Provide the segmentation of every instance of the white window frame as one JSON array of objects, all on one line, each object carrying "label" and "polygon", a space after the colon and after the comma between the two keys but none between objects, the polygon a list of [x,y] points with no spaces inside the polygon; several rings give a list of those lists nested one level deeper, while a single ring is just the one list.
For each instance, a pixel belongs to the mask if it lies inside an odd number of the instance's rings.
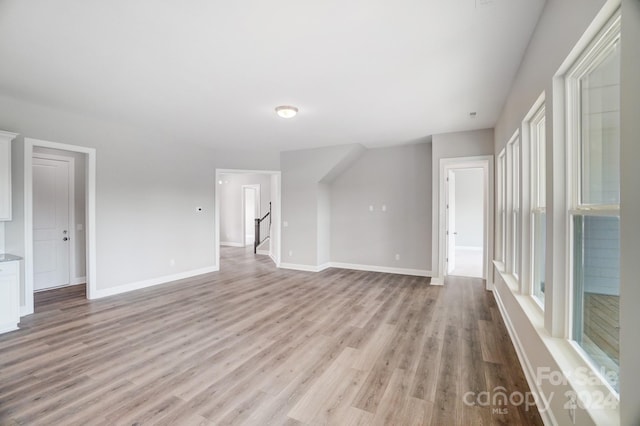
[{"label": "white window frame", "polygon": [[544,197],[540,196],[542,186],[546,185],[546,133],[540,133],[540,126],[544,123],[546,128],[545,94],[543,93],[532,107],[525,124],[528,130],[529,180],[529,217],[528,229],[523,229],[523,235],[528,235],[530,239],[527,243],[529,268],[528,277],[529,284],[526,293],[531,296],[538,306],[544,310],[545,301],[538,298],[535,293],[537,283],[536,276],[537,265],[535,261],[536,257],[536,216],[546,213],[546,188],[544,188]]},{"label": "white window frame", "polygon": [[496,228],[497,232],[496,245],[496,260],[501,263],[501,269],[504,270],[506,263],[506,178],[506,150],[504,149],[498,154],[497,169],[497,205]]},{"label": "white window frame", "polygon": [[507,166],[507,171],[506,176],[508,176],[506,188],[507,223],[506,260],[505,258],[506,271],[513,276],[519,288],[520,280],[519,274],[521,267],[521,235],[520,224],[522,223],[521,214],[521,201],[520,196],[521,190],[520,186],[521,180],[520,172],[521,168],[520,160],[521,154],[520,131],[518,128],[510,139],[506,146]]},{"label": "white window frame", "polygon": [[[574,292],[574,265],[573,258],[574,244],[573,217],[577,215],[582,216],[599,216],[620,217],[620,206],[609,204],[585,204],[581,202],[582,189],[580,172],[581,168],[581,106],[580,79],[601,63],[602,58],[609,53],[612,46],[620,40],[620,11],[619,9],[588,45],[569,69],[565,75],[566,122],[566,183],[567,207],[565,216],[566,232],[565,238],[566,272],[566,290],[565,295],[567,303],[564,316],[565,330],[565,337],[576,352],[595,373],[601,377],[600,373],[582,347],[573,340]],[[609,390],[612,395],[619,398],[617,391],[611,387],[607,381],[601,378],[602,382]]]}]

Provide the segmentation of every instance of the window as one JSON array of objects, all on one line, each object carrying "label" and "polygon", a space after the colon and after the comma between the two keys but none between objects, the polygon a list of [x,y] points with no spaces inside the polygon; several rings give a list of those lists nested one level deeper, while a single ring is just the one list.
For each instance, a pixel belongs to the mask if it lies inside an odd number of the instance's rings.
[{"label": "window", "polygon": [[618,390],[617,375],[619,368],[619,308],[620,234],[619,195],[620,179],[619,170],[620,148],[620,20],[619,13],[578,60],[569,73],[566,80],[568,105],[567,109],[569,194],[570,264],[572,304],[571,309],[571,338],[596,368],[614,389]]},{"label": "window", "polygon": [[508,258],[508,270],[518,281],[520,272],[520,260],[521,246],[520,248],[521,234],[520,199],[520,143],[519,132],[516,132],[507,145],[507,160],[509,164],[509,184],[507,202],[509,209],[508,234],[509,236],[507,260]]},{"label": "window", "polygon": [[506,246],[506,181],[505,177],[506,167],[506,156],[504,148],[498,156],[497,167],[497,197],[498,201],[497,212],[497,222],[496,255],[496,259],[504,264],[506,260],[505,258]]},{"label": "window", "polygon": [[531,204],[530,218],[531,230],[530,236],[531,262],[531,270],[532,294],[542,307],[544,306],[545,274],[546,215],[546,196],[545,187],[546,181],[545,152],[545,109],[543,104],[535,113],[529,123],[530,140]]}]

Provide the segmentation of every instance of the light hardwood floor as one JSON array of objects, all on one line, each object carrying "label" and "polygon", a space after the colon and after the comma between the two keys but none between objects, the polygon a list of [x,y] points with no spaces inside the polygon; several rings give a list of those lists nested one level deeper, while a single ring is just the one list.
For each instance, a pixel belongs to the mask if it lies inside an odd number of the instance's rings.
[{"label": "light hardwood floor", "polygon": [[224,247],[221,272],[91,302],[84,300],[79,287],[39,294],[37,312],[21,322],[21,330],[0,336],[0,424],[85,425],[142,424],[167,425],[270,424],[393,425],[542,424],[537,410],[519,406],[467,406],[462,399],[467,392],[490,392],[501,385],[509,392],[529,391],[491,293],[484,291],[482,280],[455,278],[444,287],[430,286],[428,278],[332,269],[317,273],[277,270],[266,257],[255,257],[241,249]]}]

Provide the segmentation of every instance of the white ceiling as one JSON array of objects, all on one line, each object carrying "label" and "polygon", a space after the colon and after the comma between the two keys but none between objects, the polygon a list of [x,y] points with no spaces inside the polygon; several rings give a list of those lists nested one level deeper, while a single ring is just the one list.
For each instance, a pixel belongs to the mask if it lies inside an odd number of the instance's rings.
[{"label": "white ceiling", "polygon": [[[224,0],[0,0],[0,93],[141,128],[151,128],[188,141],[223,147],[274,149],[293,149],[352,143],[375,146],[405,143],[438,133],[492,127],[497,119],[545,0]],[[296,105],[301,113],[289,121],[276,116],[274,107],[284,104]],[[477,118],[469,118],[470,111],[477,111]]]}]

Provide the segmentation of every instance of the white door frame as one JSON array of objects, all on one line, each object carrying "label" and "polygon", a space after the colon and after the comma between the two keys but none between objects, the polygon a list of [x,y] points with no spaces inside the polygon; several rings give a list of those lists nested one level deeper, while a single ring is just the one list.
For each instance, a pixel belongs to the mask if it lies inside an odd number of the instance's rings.
[{"label": "white door frame", "polygon": [[45,153],[34,152],[31,158],[34,158],[67,162],[69,165],[69,172],[68,183],[69,187],[68,191],[69,197],[69,211],[67,228],[70,239],[70,244],[68,245],[69,253],[69,283],[66,285],[72,285],[76,284],[75,280],[76,262],[75,252],[76,253],[75,212],[75,159],[70,156],[57,155]]},{"label": "white door frame", "polygon": [[493,164],[494,160],[492,155],[485,156],[445,158],[440,160],[439,181],[439,229],[438,250],[439,254],[438,259],[440,273],[443,280],[447,273],[445,260],[446,258],[446,232],[444,224],[446,223],[446,180],[449,170],[458,169],[475,168],[479,168],[483,169],[484,205],[483,250],[483,277],[486,281],[486,286],[487,290],[492,290],[492,285],[493,281],[492,276],[491,259],[493,259],[493,179]]},{"label": "white door frame", "polygon": [[25,138],[24,143],[24,220],[25,250],[24,299],[25,303],[21,308],[21,316],[32,314],[34,310],[33,265],[33,151],[34,146],[70,151],[86,154],[86,214],[85,223],[86,245],[86,293],[88,299],[95,298],[97,289],[96,258],[96,149],[29,138]]},{"label": "white door frame", "polygon": [[242,210],[242,221],[241,219],[242,227],[242,239],[243,247],[247,247],[246,240],[246,206],[245,201],[246,193],[246,189],[252,189],[256,191],[255,202],[254,210],[258,210],[258,215],[262,215],[261,208],[261,189],[260,184],[248,184],[246,185],[242,185],[241,190]]},{"label": "white door frame", "polygon": [[[272,200],[272,213],[277,210],[277,216],[280,217],[281,211],[281,171],[265,170],[222,169],[216,169],[215,176],[216,188],[214,196],[215,200],[214,224],[215,232],[214,241],[216,257],[216,267],[220,268],[220,193],[217,189],[222,174],[263,174],[273,176],[277,179],[275,195],[272,190],[271,196]],[[271,256],[277,267],[280,267],[281,257],[281,231],[280,220],[272,222],[272,234],[276,236],[277,244],[275,251]],[[274,249],[274,244],[271,244],[272,250]]]},{"label": "white door frame", "polygon": [[[448,169],[446,179],[445,210],[445,252],[446,260],[445,264],[446,268],[446,275],[450,274],[455,268],[455,239],[457,234],[456,230],[455,211],[455,176],[454,169]],[[454,241],[453,245],[450,243]]]}]

